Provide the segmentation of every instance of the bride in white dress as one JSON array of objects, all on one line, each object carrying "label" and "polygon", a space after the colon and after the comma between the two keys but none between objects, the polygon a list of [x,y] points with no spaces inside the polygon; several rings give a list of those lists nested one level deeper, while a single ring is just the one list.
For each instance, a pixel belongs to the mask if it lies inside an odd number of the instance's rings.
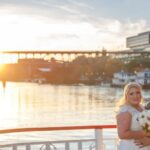
[{"label": "bride in white dress", "polygon": [[141,139],[145,137],[150,135],[150,134],[143,131],[139,124],[137,120],[137,115],[141,112],[142,112],[144,108],[143,107],[141,104],[142,98],[141,88],[139,84],[134,82],[130,82],[132,83],[127,84],[124,89],[124,93],[123,97],[120,101],[119,109],[117,113],[116,120],[117,118],[117,125],[118,135],[120,140],[119,141],[117,150],[150,150],[150,146],[146,146],[142,148],[141,148],[135,144],[135,140],[137,139]]}]

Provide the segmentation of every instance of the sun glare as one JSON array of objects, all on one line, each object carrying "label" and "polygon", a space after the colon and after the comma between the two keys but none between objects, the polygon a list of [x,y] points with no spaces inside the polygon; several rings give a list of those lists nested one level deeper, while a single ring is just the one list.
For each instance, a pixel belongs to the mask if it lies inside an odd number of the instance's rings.
[{"label": "sun glare", "polygon": [[0,54],[0,66],[2,64],[15,63],[17,62],[17,56],[16,55],[6,54]]}]

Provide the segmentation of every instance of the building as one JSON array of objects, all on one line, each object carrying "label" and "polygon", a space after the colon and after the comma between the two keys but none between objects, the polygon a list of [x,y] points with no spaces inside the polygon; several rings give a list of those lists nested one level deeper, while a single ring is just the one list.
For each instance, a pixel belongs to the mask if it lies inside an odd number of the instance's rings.
[{"label": "building", "polygon": [[119,71],[121,72],[114,73],[112,80],[112,86],[120,86],[118,87],[123,86],[129,82],[135,81],[136,77],[136,75],[134,74],[123,71]]},{"label": "building", "polygon": [[126,47],[132,49],[133,50],[137,50],[141,51],[142,49],[142,51],[148,49],[146,48],[150,48],[150,31],[146,32],[140,33],[139,34],[134,36],[128,37],[127,36],[126,43]]},{"label": "building", "polygon": [[150,89],[150,69],[145,69],[144,71],[138,72],[137,71],[136,77],[136,81],[140,83],[143,87],[149,87]]},{"label": "building", "polygon": [[112,86],[119,86],[119,87],[123,86],[129,82],[135,81],[139,83],[143,88],[150,88],[150,69],[146,69],[140,72],[135,73],[137,74],[130,73],[123,71],[119,71],[121,72],[114,73],[112,80]]}]

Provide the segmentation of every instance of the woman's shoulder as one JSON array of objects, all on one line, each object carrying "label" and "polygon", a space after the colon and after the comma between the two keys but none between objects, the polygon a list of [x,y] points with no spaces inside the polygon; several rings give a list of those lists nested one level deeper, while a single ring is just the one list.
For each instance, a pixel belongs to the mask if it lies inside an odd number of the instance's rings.
[{"label": "woman's shoulder", "polygon": [[117,114],[124,113],[122,112],[127,112],[131,114],[133,114],[134,111],[130,105],[124,104],[126,105],[121,106],[119,109]]},{"label": "woman's shoulder", "polygon": [[[123,112],[127,112],[131,114],[132,115],[134,115],[140,112],[130,105],[126,104],[122,106],[119,108],[117,115],[118,114],[119,114]],[[143,105],[140,105],[141,109],[144,110],[144,109]]]},{"label": "woman's shoulder", "polygon": [[127,112],[131,109],[130,108],[128,105],[124,105],[119,108],[119,112]]},{"label": "woman's shoulder", "polygon": [[123,105],[119,107],[117,111],[117,114],[119,114],[123,112],[128,112],[129,108],[127,105]]}]

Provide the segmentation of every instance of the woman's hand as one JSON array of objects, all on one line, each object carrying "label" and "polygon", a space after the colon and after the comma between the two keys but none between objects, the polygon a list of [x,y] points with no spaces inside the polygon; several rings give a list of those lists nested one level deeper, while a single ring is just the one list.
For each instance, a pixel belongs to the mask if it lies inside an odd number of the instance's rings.
[{"label": "woman's hand", "polygon": [[146,136],[150,138],[150,131],[148,132],[146,132]]},{"label": "woman's hand", "polygon": [[150,137],[146,137],[141,139],[135,140],[135,144],[140,148],[142,148],[146,146],[150,146]]}]

